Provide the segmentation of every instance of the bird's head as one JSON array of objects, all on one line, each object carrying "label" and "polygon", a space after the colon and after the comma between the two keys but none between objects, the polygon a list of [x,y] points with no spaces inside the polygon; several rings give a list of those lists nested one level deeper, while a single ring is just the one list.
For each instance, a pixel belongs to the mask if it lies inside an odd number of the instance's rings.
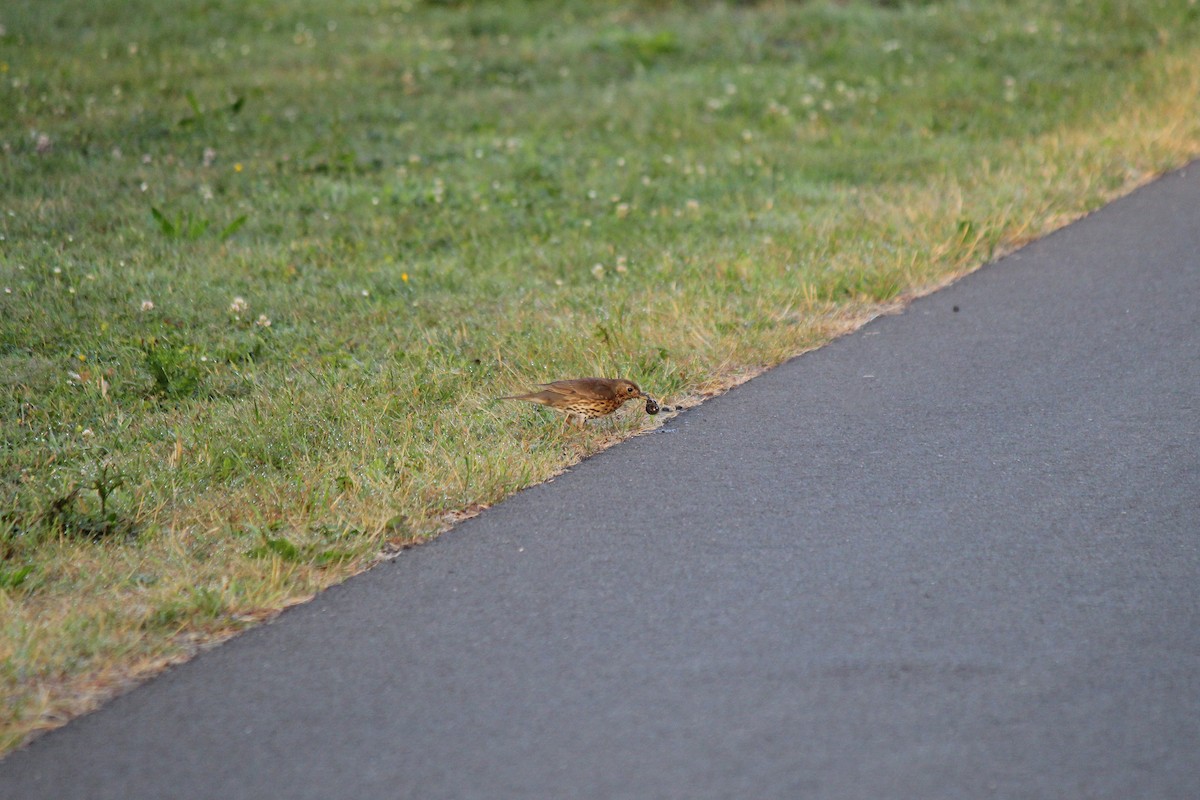
[{"label": "bird's head", "polygon": [[646,396],[637,384],[628,380],[620,379],[615,382],[615,389],[618,399],[623,401]]}]

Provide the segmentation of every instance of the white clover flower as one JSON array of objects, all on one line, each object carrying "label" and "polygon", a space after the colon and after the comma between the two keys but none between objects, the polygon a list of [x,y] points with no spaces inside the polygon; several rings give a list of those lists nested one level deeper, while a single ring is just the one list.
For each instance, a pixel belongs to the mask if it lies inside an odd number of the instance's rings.
[{"label": "white clover flower", "polygon": [[230,312],[236,315],[239,315],[246,312],[249,308],[248,303],[242,296],[236,296],[231,303],[229,308]]},{"label": "white clover flower", "polygon": [[271,320],[264,314],[260,314],[255,323],[257,325],[264,328],[272,326]]},{"label": "white clover flower", "polygon": [[147,299],[142,301],[140,307],[142,312],[152,311],[155,307],[154,303],[150,300]]}]

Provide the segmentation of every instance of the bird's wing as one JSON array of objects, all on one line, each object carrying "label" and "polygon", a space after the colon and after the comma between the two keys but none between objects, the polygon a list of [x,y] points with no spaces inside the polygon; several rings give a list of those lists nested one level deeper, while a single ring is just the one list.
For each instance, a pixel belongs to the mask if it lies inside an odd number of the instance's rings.
[{"label": "bird's wing", "polygon": [[540,385],[542,389],[536,392],[506,397],[500,399],[516,399],[545,404],[552,404],[556,402],[568,402],[572,400],[612,400],[617,398],[616,390],[611,381],[595,378],[582,378],[557,381]]},{"label": "bird's wing", "polygon": [[578,391],[563,385],[568,382],[563,381],[550,384],[540,384],[544,387],[542,390],[503,398],[521,400],[542,404],[552,405],[558,402],[568,401],[580,396]]},{"label": "bird's wing", "polygon": [[600,399],[615,399],[616,393],[611,382],[602,379],[592,378],[581,378],[558,381],[547,384],[542,384],[544,391],[565,398]]}]

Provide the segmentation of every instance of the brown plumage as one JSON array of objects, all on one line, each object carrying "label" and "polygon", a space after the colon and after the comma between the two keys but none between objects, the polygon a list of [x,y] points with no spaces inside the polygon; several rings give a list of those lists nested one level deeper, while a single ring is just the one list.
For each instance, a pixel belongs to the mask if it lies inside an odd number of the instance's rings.
[{"label": "brown plumage", "polygon": [[580,378],[557,381],[541,385],[543,389],[531,393],[501,398],[527,401],[544,405],[565,413],[569,422],[577,422],[581,426],[588,420],[611,414],[627,401],[636,398],[647,397],[635,382],[623,379],[593,378]]}]

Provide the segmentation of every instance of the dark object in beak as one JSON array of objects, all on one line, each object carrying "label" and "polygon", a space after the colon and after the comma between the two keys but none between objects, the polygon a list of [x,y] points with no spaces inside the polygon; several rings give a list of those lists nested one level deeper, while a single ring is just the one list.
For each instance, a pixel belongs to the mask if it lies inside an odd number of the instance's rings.
[{"label": "dark object in beak", "polygon": [[657,402],[649,396],[646,397],[645,410],[648,415],[654,415],[659,412],[660,408]]}]

